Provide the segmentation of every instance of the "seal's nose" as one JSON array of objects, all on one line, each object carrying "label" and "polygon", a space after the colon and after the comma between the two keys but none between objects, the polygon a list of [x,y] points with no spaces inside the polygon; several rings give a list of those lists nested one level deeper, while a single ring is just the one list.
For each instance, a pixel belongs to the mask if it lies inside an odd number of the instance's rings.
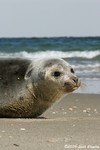
[{"label": "seal's nose", "polygon": [[78,82],[78,78],[74,76],[73,78],[72,76],[72,79],[76,85]]}]

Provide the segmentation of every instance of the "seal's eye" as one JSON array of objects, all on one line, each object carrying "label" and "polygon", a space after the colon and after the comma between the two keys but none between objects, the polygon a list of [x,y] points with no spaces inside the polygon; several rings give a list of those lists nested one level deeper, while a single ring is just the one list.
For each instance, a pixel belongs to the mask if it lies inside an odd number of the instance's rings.
[{"label": "seal's eye", "polygon": [[71,73],[75,73],[73,69],[71,67]]},{"label": "seal's eye", "polygon": [[59,77],[61,74],[61,72],[57,71],[54,72],[54,77]]}]

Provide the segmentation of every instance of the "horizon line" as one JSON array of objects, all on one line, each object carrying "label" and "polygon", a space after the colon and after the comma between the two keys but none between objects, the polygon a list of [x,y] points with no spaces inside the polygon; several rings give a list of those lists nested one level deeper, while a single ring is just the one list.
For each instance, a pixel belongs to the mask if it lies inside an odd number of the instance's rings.
[{"label": "horizon line", "polygon": [[17,37],[19,36],[13,36],[15,37],[11,36],[13,37],[8,36],[6,37],[0,37],[0,39],[1,39],[5,38],[3,39],[10,38],[8,39],[13,38],[100,38],[100,36],[21,36]]}]

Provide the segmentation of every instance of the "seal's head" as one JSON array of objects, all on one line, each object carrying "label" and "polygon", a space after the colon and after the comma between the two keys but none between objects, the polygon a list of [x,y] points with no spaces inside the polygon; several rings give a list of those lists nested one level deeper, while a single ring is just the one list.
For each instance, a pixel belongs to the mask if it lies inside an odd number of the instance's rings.
[{"label": "seal's head", "polygon": [[50,80],[56,84],[62,92],[67,93],[71,92],[77,89],[80,85],[80,81],[77,76],[76,76],[74,71],[73,69],[68,63],[61,59],[57,59],[53,60],[49,60],[45,65],[46,70],[45,73],[45,79],[49,80],[50,82]]},{"label": "seal's head", "polygon": [[55,89],[63,93],[69,93],[77,89],[80,85],[80,81],[76,75],[73,69],[67,62],[62,59],[44,59],[42,60],[37,60],[34,65],[34,63],[32,63],[28,69],[27,73],[26,74],[25,79],[29,79],[30,78],[33,84],[34,85],[38,86],[38,85],[42,84],[42,88],[46,88],[45,87],[50,90],[53,89],[53,90]]}]

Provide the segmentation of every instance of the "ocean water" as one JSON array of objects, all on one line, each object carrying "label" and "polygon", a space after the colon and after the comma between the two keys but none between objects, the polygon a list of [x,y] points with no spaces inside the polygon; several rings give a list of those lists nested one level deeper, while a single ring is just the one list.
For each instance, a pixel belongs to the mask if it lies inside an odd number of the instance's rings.
[{"label": "ocean water", "polygon": [[0,58],[11,57],[17,57],[33,59],[37,58],[54,57],[59,58],[63,58],[63,59],[71,64],[76,72],[77,76],[78,75],[82,82],[82,87],[78,90],[75,92],[84,93],[96,93],[100,94],[100,37],[55,37],[53,38],[0,38]]}]

